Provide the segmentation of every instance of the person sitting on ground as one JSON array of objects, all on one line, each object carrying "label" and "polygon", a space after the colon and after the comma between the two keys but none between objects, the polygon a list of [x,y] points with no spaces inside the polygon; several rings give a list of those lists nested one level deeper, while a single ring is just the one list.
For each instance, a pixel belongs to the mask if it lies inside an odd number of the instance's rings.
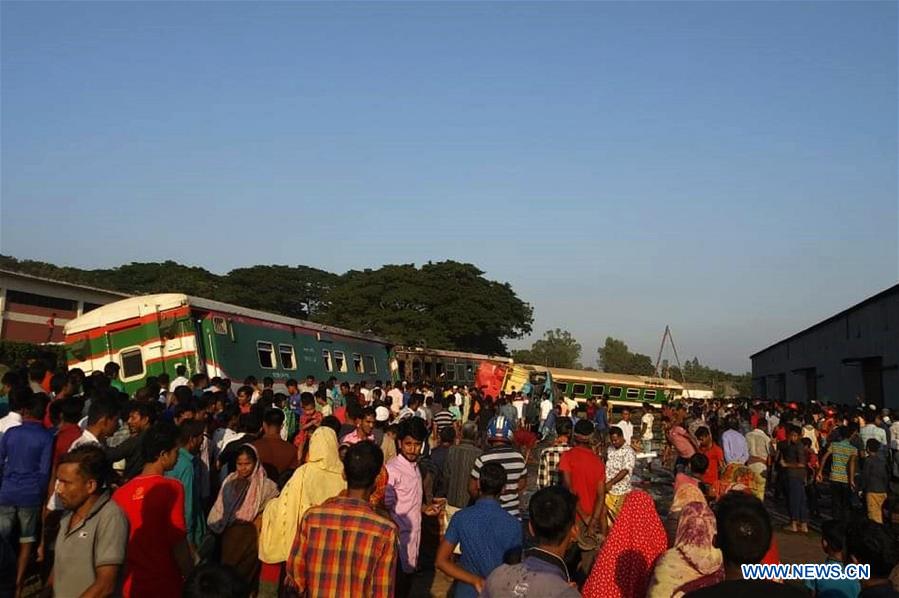
[{"label": "person sitting on ground", "polygon": [[[824,564],[839,564],[842,568],[844,561],[844,551],[846,535],[845,525],[835,520],[827,520],[821,525],[821,547],[826,556]],[[853,579],[817,579],[805,581],[805,586],[812,592],[813,596],[820,598],[853,598],[857,597],[861,589],[858,581]]]},{"label": "person sitting on ground", "polygon": [[509,596],[520,598],[580,598],[580,594],[572,582],[564,558],[576,534],[576,518],[577,497],[563,487],[556,485],[539,490],[530,499],[528,508],[529,514],[528,528],[534,539],[534,547],[525,550],[523,562],[515,565],[501,565],[490,574],[481,593],[481,598],[503,598]]},{"label": "person sitting on ground", "polygon": [[847,531],[845,551],[846,561],[850,563],[866,564],[870,566],[870,579],[860,581],[861,590],[857,598],[894,598],[899,596],[899,592],[894,589],[889,579],[891,572],[899,560],[899,554],[896,543],[884,526],[869,520],[865,520],[847,527]]},{"label": "person sitting on ground", "polygon": [[719,583],[724,580],[723,558],[720,550],[714,544],[716,529],[715,515],[704,501],[688,503],[681,511],[673,546],[660,557],[654,569],[648,592],[648,598],[678,598],[691,591]]},{"label": "person sitting on ground", "polygon": [[748,580],[743,578],[741,564],[761,564],[770,547],[773,533],[770,518],[762,502],[754,496],[740,492],[731,492],[724,495],[717,504],[716,521],[717,534],[715,544],[722,551],[725,568],[725,580],[717,584],[703,588],[686,595],[692,598],[716,598],[724,596],[731,598],[749,598],[763,595],[769,598],[796,598],[807,595],[801,590],[789,585],[767,580]]},{"label": "person sitting on ground", "polygon": [[[509,553],[520,552],[522,541],[522,528],[520,522],[501,507],[498,499],[506,483],[506,472],[500,463],[488,462],[481,469],[479,480],[480,496],[475,504],[456,513],[451,520],[436,556],[436,567],[456,581],[453,595],[457,598],[475,598],[483,589],[484,581],[496,567],[502,564]],[[461,556],[458,563],[452,560],[453,550],[461,545]],[[453,428],[446,428],[443,432],[451,432]]]}]

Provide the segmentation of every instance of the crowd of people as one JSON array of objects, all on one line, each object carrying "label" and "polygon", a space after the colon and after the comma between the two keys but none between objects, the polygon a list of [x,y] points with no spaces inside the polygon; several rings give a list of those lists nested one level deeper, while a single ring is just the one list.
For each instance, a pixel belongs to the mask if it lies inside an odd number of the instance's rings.
[{"label": "crowd of people", "polygon": [[[899,557],[891,530],[890,481],[899,475],[899,417],[864,405],[784,404],[766,401],[689,401],[613,411],[606,397],[580,402],[536,386],[488,397],[477,388],[440,384],[301,380],[245,379],[242,384],[177,368],[172,379],[160,373],[129,397],[112,362],[101,372],[56,372],[39,362],[3,375],[0,412],[0,594],[23,595],[36,570],[45,594],[64,597],[89,596],[420,596],[425,538],[436,537],[433,565],[453,581],[452,596],[616,598],[743,595],[895,596],[893,569]],[[801,588],[785,582],[743,580],[740,565],[780,562],[766,501],[787,505],[790,533],[804,534],[827,496],[832,510],[822,524],[822,562],[869,564],[871,580],[816,580]],[[649,477],[673,480],[671,506],[662,508],[646,489]],[[529,487],[529,469],[536,469],[536,488]]]}]

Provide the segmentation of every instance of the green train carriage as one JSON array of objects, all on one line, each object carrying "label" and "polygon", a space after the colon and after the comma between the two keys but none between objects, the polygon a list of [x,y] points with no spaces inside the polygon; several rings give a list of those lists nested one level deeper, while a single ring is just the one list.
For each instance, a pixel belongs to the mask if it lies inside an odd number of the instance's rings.
[{"label": "green train carriage", "polygon": [[147,377],[166,372],[174,377],[176,366],[185,365],[189,375],[199,372],[231,379],[236,385],[250,375],[260,379],[269,375],[282,385],[287,379],[312,375],[321,380],[334,376],[342,381],[357,382],[389,379],[390,343],[378,337],[183,294],[170,293],[129,298],[103,306],[67,323],[65,330],[69,369],[77,367],[89,372],[102,369],[110,360],[120,365],[120,378],[130,394],[144,385]]},{"label": "green train carriage", "polygon": [[684,386],[673,380],[665,378],[611,373],[540,366],[527,366],[533,369],[545,381],[546,371],[552,376],[554,388],[558,393],[574,399],[580,403],[585,403],[590,396],[599,400],[605,396],[613,406],[622,406],[637,407],[644,403],[657,404],[681,398]]}]

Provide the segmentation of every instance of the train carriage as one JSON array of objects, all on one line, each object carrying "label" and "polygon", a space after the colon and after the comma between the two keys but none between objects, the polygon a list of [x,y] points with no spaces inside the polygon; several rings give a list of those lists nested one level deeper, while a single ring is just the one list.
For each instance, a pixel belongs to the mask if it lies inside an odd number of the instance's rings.
[{"label": "train carriage", "polygon": [[396,379],[418,383],[423,382],[442,384],[472,385],[476,379],[476,375],[481,364],[486,363],[510,365],[514,362],[507,357],[446,350],[398,346],[393,349],[396,361]]},{"label": "train carriage", "polygon": [[620,374],[523,364],[515,364],[515,375],[507,375],[503,389],[507,392],[512,390],[511,386],[517,382],[520,389],[520,379],[526,375],[532,385],[539,387],[545,383],[548,374],[551,378],[556,396],[567,396],[581,403],[592,397],[599,399],[606,397],[613,406],[639,406],[646,402],[655,404],[680,398],[683,392],[683,385],[668,378]]},{"label": "train carriage", "polygon": [[332,376],[352,382],[390,378],[389,364],[390,342],[379,337],[182,294],[168,293],[129,298],[103,306],[67,323],[65,331],[69,368],[78,367],[87,372],[98,370],[111,361],[121,365],[120,377],[129,394],[144,385],[147,377],[166,372],[172,375],[178,365],[186,365],[189,375],[199,372],[228,378],[237,383],[251,375],[261,378],[269,375],[281,384],[288,379],[312,375],[321,380]]}]

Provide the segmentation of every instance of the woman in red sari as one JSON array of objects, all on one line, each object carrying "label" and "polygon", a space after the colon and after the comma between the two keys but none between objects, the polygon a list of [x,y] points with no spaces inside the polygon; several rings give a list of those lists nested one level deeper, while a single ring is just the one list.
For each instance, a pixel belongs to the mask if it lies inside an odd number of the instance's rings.
[{"label": "woman in red sari", "polygon": [[657,559],[668,549],[667,536],[651,496],[644,491],[633,490],[627,497],[613,526],[601,549],[583,590],[583,598],[642,598],[646,596],[651,575]]}]

